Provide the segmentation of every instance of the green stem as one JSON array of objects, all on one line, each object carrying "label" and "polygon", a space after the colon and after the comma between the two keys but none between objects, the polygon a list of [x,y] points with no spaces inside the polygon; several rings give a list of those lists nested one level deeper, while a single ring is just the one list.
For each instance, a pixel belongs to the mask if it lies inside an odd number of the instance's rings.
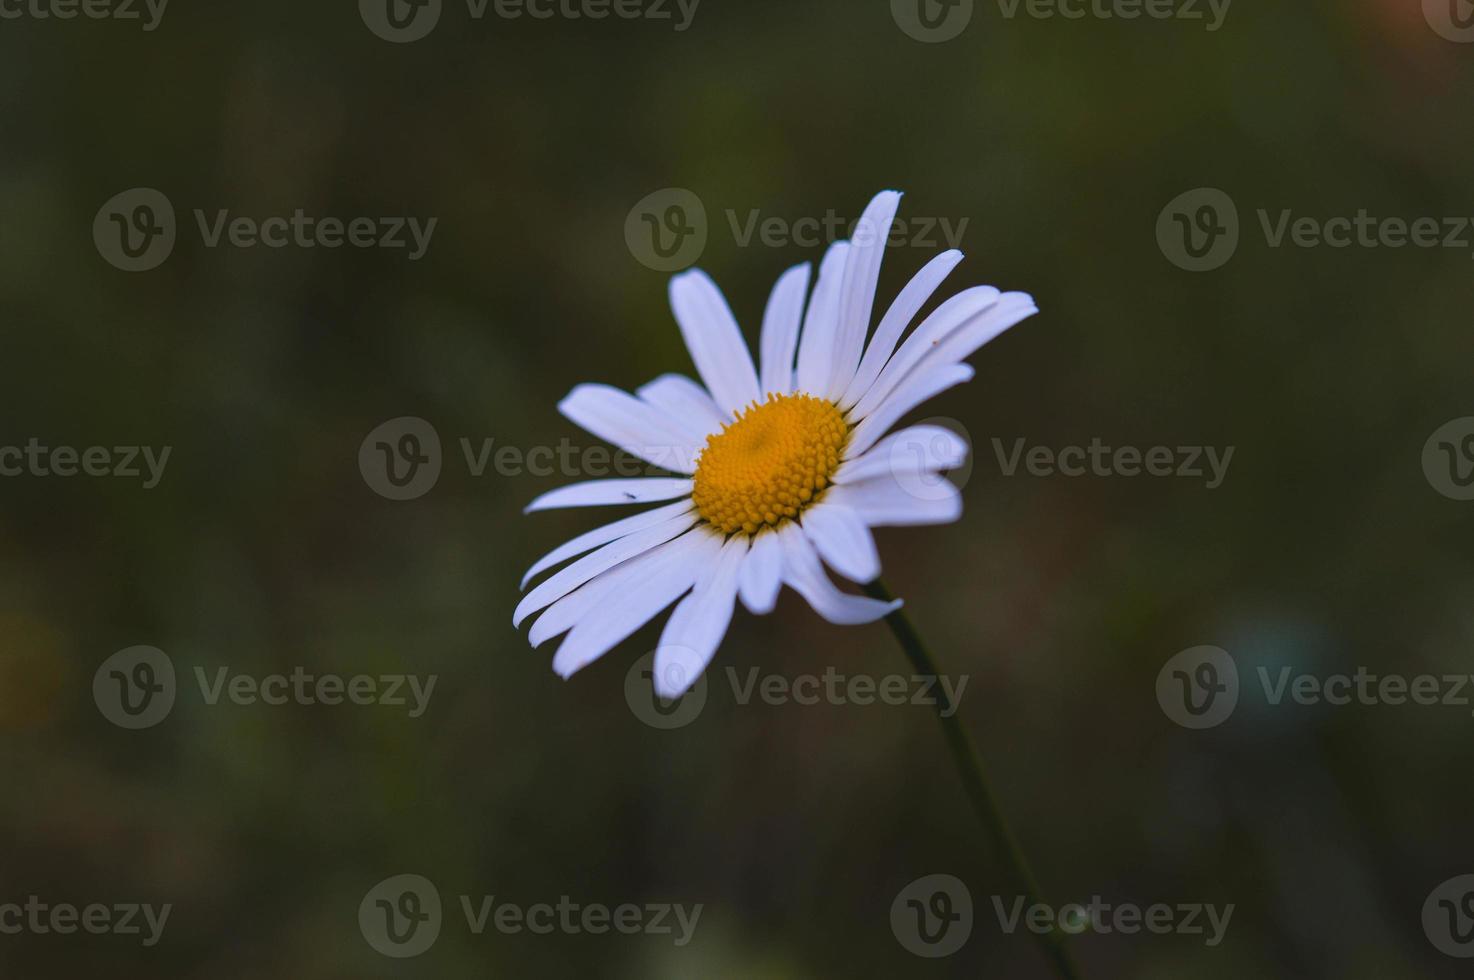
[{"label": "green stem", "polygon": [[[1005,863],[1014,885],[1026,899],[1026,904],[1046,904],[1025,856],[1002,814],[985,777],[980,758],[971,738],[959,719],[957,709],[944,686],[938,685],[937,711],[951,754],[979,819],[992,842],[995,852]],[[897,610],[885,619],[919,674],[936,678],[941,676],[925,645],[904,612]],[[1043,950],[1061,976],[1069,980],[1080,980],[1066,944],[1066,934],[1057,928],[1038,936]],[[893,598],[883,583],[878,580],[864,588],[871,597],[888,602]]]}]

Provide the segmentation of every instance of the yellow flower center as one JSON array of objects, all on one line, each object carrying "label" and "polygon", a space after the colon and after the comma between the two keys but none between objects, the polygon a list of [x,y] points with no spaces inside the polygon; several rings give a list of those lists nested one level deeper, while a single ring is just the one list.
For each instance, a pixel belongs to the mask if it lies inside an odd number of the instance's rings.
[{"label": "yellow flower center", "polygon": [[750,405],[719,433],[709,437],[696,465],[693,499],[702,518],[727,535],[742,531],[749,535],[796,516],[826,488],[839,465],[851,431],[838,407],[827,400],[803,394],[769,394],[765,402]]}]

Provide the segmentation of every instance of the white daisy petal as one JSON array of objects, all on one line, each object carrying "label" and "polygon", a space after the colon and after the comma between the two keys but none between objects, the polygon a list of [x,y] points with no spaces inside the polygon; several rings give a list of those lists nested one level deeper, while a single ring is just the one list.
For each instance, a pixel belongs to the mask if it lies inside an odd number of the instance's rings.
[{"label": "white daisy petal", "polygon": [[642,400],[663,411],[670,422],[679,425],[683,433],[695,437],[695,445],[703,447],[706,436],[719,432],[725,419],[709,393],[693,380],[678,374],[665,374],[638,389],[636,393]]},{"label": "white daisy petal", "polygon": [[831,358],[831,375],[825,390],[815,393],[836,401],[847,391],[856,374],[869,332],[881,267],[890,232],[901,200],[901,193],[885,190],[870,202],[857,225],[853,235],[842,282],[837,325]]},{"label": "white daisy petal", "polygon": [[732,415],[761,398],[756,371],[737,322],[720,290],[707,274],[697,269],[676,276],[671,280],[669,290],[672,309],[697,370],[721,410],[726,414]]},{"label": "white daisy petal", "polygon": [[957,468],[966,460],[969,450],[968,444],[957,434],[941,426],[917,425],[895,432],[879,441],[864,454],[842,463],[832,479],[837,484],[853,483],[878,477],[908,476]]},{"label": "white daisy petal", "polygon": [[748,551],[747,539],[738,536],[728,540],[709,572],[675,608],[662,634],[654,662],[654,683],[656,695],[669,700],[685,694],[707,668],[731,622],[738,589],[738,572]]},{"label": "white daisy petal", "polygon": [[766,308],[760,341],[761,361],[761,390],[764,395],[771,393],[789,394],[793,389],[794,364],[799,334],[811,272],[810,264],[806,263],[788,270],[778,281],[771,294]]},{"label": "white daisy petal", "polygon": [[679,497],[689,496],[693,488],[693,480],[674,478],[631,478],[588,481],[563,487],[539,496],[524,509],[524,513],[561,508],[588,506],[607,506],[666,501]]},{"label": "white daisy petal", "polygon": [[694,472],[694,463],[700,444],[667,417],[664,411],[608,385],[584,384],[577,387],[557,405],[560,413],[587,431],[627,452],[656,466],[676,472],[688,474]]},{"label": "white daisy petal", "polygon": [[782,585],[781,567],[781,552],[776,533],[769,531],[760,534],[753,539],[750,550],[744,559],[739,574],[739,590],[744,606],[755,615],[765,615],[773,611]]},{"label": "white daisy petal", "polygon": [[518,627],[527,616],[551,604],[600,574],[681,534],[697,522],[695,512],[688,512],[663,523],[624,537],[607,544],[554,574],[526,595],[514,611],[513,627]]},{"label": "white daisy petal", "polygon": [[963,252],[953,249],[934,258],[904,287],[882,319],[867,347],[857,373],[840,401],[841,408],[851,408],[867,393],[894,352],[901,335],[950,273],[963,260]]},{"label": "white daisy petal", "polygon": [[917,526],[950,523],[960,518],[962,511],[961,493],[950,482],[943,480],[927,487],[925,494],[912,493],[893,478],[885,477],[848,485],[832,487],[824,502],[850,509],[871,527],[892,527]]},{"label": "white daisy petal", "polygon": [[1011,292],[1002,295],[998,304],[939,341],[923,354],[913,369],[913,373],[944,363],[960,361],[1016,324],[1038,312],[1032,297],[1025,293]]},{"label": "white daisy petal", "polygon": [[968,364],[949,364],[913,373],[900,383],[893,392],[874,412],[855,427],[847,451],[847,458],[854,458],[865,453],[905,415],[917,406],[946,390],[971,379],[976,372]]},{"label": "white daisy petal", "polygon": [[853,625],[875,622],[899,608],[902,603],[898,600],[889,603],[842,592],[834,586],[823,570],[818,557],[804,532],[797,524],[789,523],[777,534],[782,550],[784,582],[800,594],[827,621],[841,625]]},{"label": "white daisy petal", "polygon": [[876,381],[851,412],[851,418],[863,419],[875,412],[888,395],[906,380],[911,371],[924,356],[949,335],[967,325],[970,320],[985,313],[996,305],[1001,294],[996,288],[984,286],[967,290],[947,300],[919,325],[880,372]]},{"label": "white daisy petal", "polygon": [[720,551],[722,538],[703,529],[697,529],[663,546],[659,562],[653,562],[637,583],[630,583],[629,587],[609,591],[600,603],[574,626],[554,656],[552,669],[565,679],[592,662],[629,636],[691,589],[704,570]]},{"label": "white daisy petal", "polygon": [[682,515],[693,508],[690,502],[682,501],[616,521],[574,538],[541,558],[526,572],[518,588],[525,589],[528,582],[541,572],[602,545]]},{"label": "white daisy petal", "polygon": [[881,563],[874,538],[864,521],[854,512],[827,499],[803,512],[802,523],[804,532],[826,564],[847,579],[861,584],[873,581],[880,575]]},{"label": "white daisy petal", "polygon": [[839,241],[830,246],[821,263],[818,281],[811,296],[799,343],[795,389],[814,395],[823,395],[827,389],[833,369],[833,354],[835,335],[838,328],[840,297],[850,246],[849,241]]},{"label": "white daisy petal", "polygon": [[557,601],[539,614],[530,628],[528,636],[531,646],[537,648],[549,639],[567,632],[600,604],[607,595],[627,586],[636,586],[661,557],[665,546],[661,545],[612,568]]}]

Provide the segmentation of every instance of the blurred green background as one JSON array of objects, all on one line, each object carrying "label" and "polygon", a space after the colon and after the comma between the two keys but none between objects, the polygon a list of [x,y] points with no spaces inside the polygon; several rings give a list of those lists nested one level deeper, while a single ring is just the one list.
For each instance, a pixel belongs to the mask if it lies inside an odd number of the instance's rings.
[{"label": "blurred green background", "polygon": [[[626,673],[659,633],[650,627],[566,684],[509,624],[523,569],[608,513],[520,514],[528,500],[568,479],[472,475],[458,445],[593,445],[554,409],[573,384],[596,379],[630,389],[666,371],[693,372],[666,304],[666,280],[625,245],[630,208],[661,188],[689,188],[708,211],[703,255],[753,341],[770,285],[820,248],[738,243],[727,216],[856,217],[876,190],[905,189],[902,216],[966,221],[963,263],[945,291],[983,282],[1034,293],[1043,312],[974,356],[978,377],[919,411],[961,423],[976,446],[960,524],[881,534],[886,575],[950,672],[970,677],[961,710],[1051,900],[1236,904],[1222,945],[1191,936],[1081,936],[1073,945],[1086,977],[1402,977],[1464,975],[1423,933],[1423,902],[1441,881],[1473,871],[1468,707],[1266,707],[1251,671],[1467,673],[1474,634],[1469,504],[1436,493],[1421,465],[1429,434],[1474,410],[1471,251],[1462,248],[1270,248],[1257,214],[1474,217],[1474,46],[1441,38],[1416,0],[1234,4],[1216,32],[1200,21],[1039,17],[980,2],[960,37],[924,44],[903,31],[886,0],[703,1],[686,31],[669,21],[475,18],[456,0],[423,40],[393,45],[372,33],[352,3],[172,4],[155,30],[118,20],[0,19],[0,445],[172,446],[163,481],[25,476],[0,479],[0,901],[172,903],[161,943],[120,936],[0,935],[4,977],[180,978],[1050,976],[1029,935],[1001,932],[989,897],[1013,894],[979,833],[927,707],[736,703],[724,668],[783,675],[911,673],[884,626],[829,627],[791,593],[763,620],[740,611],[714,665],[708,705],[690,726],[659,732],[638,719],[624,697]],[[684,948],[661,936],[471,934],[455,897],[491,895],[510,903],[703,903],[699,929]],[[278,672],[439,675],[430,708],[206,705],[192,684],[195,666],[257,676]],[[438,218],[423,259],[380,248],[206,248],[191,212],[286,215]],[[990,440],[1061,446],[1236,446],[1223,486],[1190,479],[1003,475]],[[1231,720],[1207,732],[1179,728],[1156,703],[1156,676],[1170,656],[1203,643],[1229,650],[1244,676],[1244,700]],[[358,904],[377,882],[405,872],[432,879],[448,907],[439,942],[415,960],[381,957],[359,932]],[[129,732],[109,723],[92,699],[93,674],[112,653],[140,643],[166,650],[181,675],[178,704],[157,727]],[[446,449],[440,482],[419,500],[390,502],[365,484],[356,456],[371,429],[401,415],[433,423]],[[179,213],[177,246],[158,269],[130,274],[104,261],[91,232],[102,203],[135,186],[160,189]],[[1155,225],[1170,200],[1197,187],[1221,187],[1237,204],[1243,236],[1232,260],[1210,272],[1184,272],[1159,249]],[[913,957],[891,931],[891,903],[910,881],[940,872],[967,883],[977,920],[964,948],[942,960]],[[881,302],[945,243],[889,250]]]}]

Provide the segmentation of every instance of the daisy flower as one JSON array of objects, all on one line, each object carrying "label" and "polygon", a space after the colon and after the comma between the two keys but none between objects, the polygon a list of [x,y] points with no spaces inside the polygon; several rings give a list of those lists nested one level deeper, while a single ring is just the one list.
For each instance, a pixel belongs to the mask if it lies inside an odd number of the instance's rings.
[{"label": "daisy flower", "polygon": [[553,658],[553,670],[567,679],[674,604],[655,652],[655,693],[670,700],[684,694],[706,668],[729,627],[738,598],[752,614],[769,614],[786,584],[832,624],[848,625],[875,622],[901,605],[840,590],[825,569],[860,585],[876,580],[882,570],[871,528],[952,523],[962,514],[960,492],[944,480],[918,494],[914,481],[960,465],[968,447],[949,430],[924,425],[890,432],[913,408],[974,376],[964,358],[1037,310],[1030,295],[978,285],[945,300],[902,341],[903,334],[963,255],[954,249],[935,257],[905,286],[871,332],[882,256],[902,195],[889,190],[874,197],[849,240],[833,244],[823,258],[812,290],[810,265],[799,265],[780,276],[766,305],[756,367],[735,317],[711,277],[696,269],[673,277],[669,287],[672,310],[702,384],[679,374],[662,375],[632,394],[601,384],[578,385],[557,407],[569,420],[620,449],[679,476],[596,480],[564,487],[537,498],[526,511],[589,506],[664,504],[580,535],[534,563],[521,584],[570,561],[527,593],[514,612],[514,627],[540,612],[529,633],[533,647],[567,633]]}]

